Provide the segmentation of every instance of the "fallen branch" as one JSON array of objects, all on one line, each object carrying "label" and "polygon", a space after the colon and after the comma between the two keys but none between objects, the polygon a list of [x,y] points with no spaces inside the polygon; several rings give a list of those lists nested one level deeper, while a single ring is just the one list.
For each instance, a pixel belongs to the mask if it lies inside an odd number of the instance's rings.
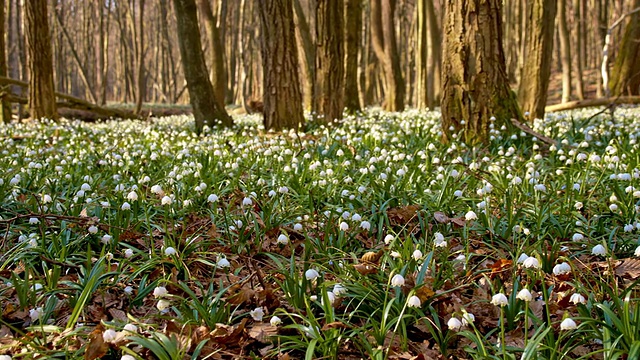
[{"label": "fallen branch", "polygon": [[[66,102],[59,103],[58,107],[67,108],[92,112],[106,118],[110,117],[127,119],[138,118],[132,112],[125,110],[108,108],[93,104],[83,99],[79,98],[63,93],[55,92],[56,96],[61,99],[66,100]],[[16,85],[28,89],[29,83],[18,80],[0,76],[0,84]],[[20,103],[26,103],[26,98],[21,97],[11,94],[7,94],[6,97],[10,101]]]},{"label": "fallen branch", "polygon": [[516,119],[512,117],[511,121],[513,125],[522,131],[530,135],[535,137],[541,141],[549,145],[557,145],[557,142],[553,139],[543,135],[537,132],[532,129],[527,125],[520,122]]},{"label": "fallen branch", "polygon": [[607,98],[591,99],[575,101],[560,104],[550,105],[545,107],[545,112],[552,112],[577,109],[586,107],[607,106],[621,104],[640,104],[640,96],[621,96],[616,98]]}]

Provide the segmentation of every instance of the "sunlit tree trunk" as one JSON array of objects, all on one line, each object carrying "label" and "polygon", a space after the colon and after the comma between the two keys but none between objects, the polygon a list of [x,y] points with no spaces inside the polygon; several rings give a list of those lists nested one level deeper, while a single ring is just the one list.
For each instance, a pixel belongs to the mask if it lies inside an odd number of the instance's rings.
[{"label": "sunlit tree trunk", "polygon": [[443,62],[443,97],[441,105],[442,109],[443,135],[445,141],[452,139],[452,135],[462,131],[462,140],[471,145],[488,141],[490,119],[493,115],[497,120],[497,125],[508,123],[511,118],[521,119],[515,95],[510,90],[505,68],[505,59],[502,44],[501,0],[449,0],[445,6],[445,14]]},{"label": "sunlit tree trunk", "polygon": [[[640,13],[636,12],[635,14],[631,15],[625,29],[611,74],[610,87],[613,95],[640,95]],[[640,0],[635,0],[633,9],[640,7]]]},{"label": "sunlit tree trunk", "polygon": [[219,106],[224,106],[224,100],[226,99],[227,73],[225,67],[224,49],[218,29],[217,25],[217,21],[212,11],[209,0],[198,0],[207,35],[207,37],[209,44],[209,56],[211,60],[210,77],[216,95],[216,99],[220,102]]},{"label": "sunlit tree trunk", "polygon": [[363,5],[362,0],[345,0],[345,58],[345,77],[344,94],[345,108],[351,112],[360,111],[361,107],[359,99],[358,80],[358,54],[361,46],[362,20],[362,9]]},{"label": "sunlit tree trunk", "polygon": [[396,41],[394,16],[396,4],[396,0],[371,0],[371,34],[373,49],[378,59],[382,64],[383,70],[385,77],[385,97],[384,106],[387,111],[404,111],[405,83],[401,73],[400,58]]},{"label": "sunlit tree trunk", "polygon": [[566,2],[570,0],[558,0],[558,11],[557,18],[559,35],[562,70],[562,103],[567,102],[571,100],[572,81],[571,76],[572,71],[571,66],[571,50],[570,48],[571,44],[567,25],[566,12]]},{"label": "sunlit tree trunk", "polygon": [[[0,34],[0,76],[7,77],[7,72],[6,46],[4,34]],[[2,95],[0,95],[0,122],[5,123],[9,123],[11,120],[11,113],[10,104],[6,101]],[[5,29],[5,0],[0,0],[0,29]]]},{"label": "sunlit tree trunk", "polygon": [[344,4],[342,0],[317,0],[316,15],[316,78],[315,101],[314,109],[322,122],[332,122],[341,119],[344,107],[344,57],[343,16]]}]

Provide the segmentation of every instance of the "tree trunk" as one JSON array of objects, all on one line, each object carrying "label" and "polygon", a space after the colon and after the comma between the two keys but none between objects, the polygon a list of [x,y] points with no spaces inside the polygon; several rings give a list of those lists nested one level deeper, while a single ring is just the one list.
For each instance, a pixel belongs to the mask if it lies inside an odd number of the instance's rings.
[{"label": "tree trunk", "polygon": [[[5,0],[0,0],[0,28],[3,30],[3,34],[0,35],[0,76],[7,77],[7,70],[6,47],[4,34],[5,24]],[[11,111],[10,104],[4,99],[6,91],[1,89],[0,94],[0,123],[9,123],[11,120]]]},{"label": "tree trunk", "polygon": [[304,108],[311,110],[313,107],[313,103],[315,96],[315,61],[316,51],[311,34],[310,28],[299,0],[293,0],[295,32],[298,51],[298,56],[301,60],[301,69],[302,76],[301,81],[303,89],[303,100]]},{"label": "tree trunk", "polygon": [[220,101],[219,105],[224,107],[224,102],[226,98],[227,74],[225,67],[224,49],[217,26],[217,21],[212,11],[209,0],[198,0],[202,16],[205,23],[205,27],[209,44],[209,55],[212,63],[210,71],[210,77],[216,96],[216,100]]},{"label": "tree trunk", "polygon": [[145,61],[146,47],[144,33],[144,16],[145,0],[139,0],[139,31],[138,36],[139,40],[138,57],[137,61],[138,65],[137,78],[137,92],[136,105],[134,113],[137,115],[141,114],[142,104],[146,98],[146,76]]},{"label": "tree trunk", "polygon": [[344,107],[344,63],[343,16],[344,4],[342,0],[317,0],[316,15],[316,69],[315,110],[316,114],[322,116],[321,122],[328,123],[342,119],[342,115]]},{"label": "tree trunk", "polygon": [[373,48],[378,59],[382,64],[386,84],[384,108],[389,111],[404,111],[405,84],[402,76],[400,64],[400,57],[398,53],[395,35],[395,24],[394,17],[396,0],[371,0],[371,32]]},{"label": "tree trunk", "polygon": [[442,35],[441,33],[442,29],[436,15],[433,1],[427,1],[426,5],[428,28],[429,26],[429,64],[427,77],[428,105],[431,109],[435,108],[437,103],[439,105],[441,94],[441,79],[442,57]]},{"label": "tree trunk", "polygon": [[527,13],[529,17],[526,32],[523,74],[520,83],[518,94],[518,99],[523,111],[531,113],[532,118],[543,118],[550,76],[553,51],[553,39],[557,0],[531,0],[528,4]]},{"label": "tree trunk", "polygon": [[302,97],[299,86],[300,84],[298,76],[299,67],[295,39],[295,33],[293,15],[292,0],[260,0],[258,4],[260,20],[262,27],[262,54],[264,89],[263,97],[265,129],[280,130],[286,128],[297,129],[304,124],[302,105]]},{"label": "tree trunk", "polygon": [[489,141],[489,124],[493,115],[497,120],[497,125],[508,124],[511,118],[521,119],[516,99],[510,89],[505,68],[505,59],[502,45],[501,0],[452,0],[446,2],[445,9],[446,23],[444,29],[445,34],[443,56],[443,97],[442,102],[443,140],[448,141],[454,138],[454,134],[462,131],[462,140],[470,145]]},{"label": "tree trunk", "polygon": [[51,39],[49,31],[47,9],[47,0],[31,0],[25,2],[26,34],[28,57],[29,79],[30,84],[29,89],[29,110],[32,119],[47,118],[57,120],[57,116],[53,78],[53,69],[51,45]]},{"label": "tree trunk", "polygon": [[230,126],[234,123],[223,107],[217,106],[220,102],[215,99],[215,94],[209,78],[202,47],[197,16],[197,9],[195,0],[173,0],[177,24],[177,31],[183,68],[196,125],[196,131],[200,134],[204,125],[215,126],[218,121],[224,126]]},{"label": "tree trunk", "polygon": [[585,42],[586,38],[582,37],[581,29],[584,25],[582,20],[580,0],[574,0],[573,3],[573,34],[572,38],[575,39],[575,53],[573,57],[574,63],[576,86],[576,97],[580,100],[584,99],[583,68],[582,64],[584,60],[583,55],[583,49],[585,46]]},{"label": "tree trunk", "polygon": [[344,105],[347,110],[351,112],[356,112],[362,110],[359,99],[358,80],[358,53],[361,45],[362,21],[362,9],[363,5],[362,0],[345,0],[345,43],[345,68]]},{"label": "tree trunk", "polygon": [[559,34],[562,71],[562,102],[568,102],[571,97],[571,86],[572,81],[571,76],[571,51],[570,47],[571,45],[569,33],[567,26],[566,11],[566,2],[570,0],[558,0],[558,12],[557,17]]},{"label": "tree trunk", "polygon": [[427,0],[417,0],[416,7],[417,31],[416,67],[416,106],[419,108],[424,108],[428,107],[429,100],[428,99],[428,80],[429,76],[428,69],[429,60],[428,55],[428,27]]},{"label": "tree trunk", "polygon": [[[611,74],[610,88],[613,96],[622,95],[640,95],[640,61],[637,60],[640,58],[640,12],[637,12],[630,16],[624,32]],[[640,0],[635,0],[632,9],[640,8]]]}]

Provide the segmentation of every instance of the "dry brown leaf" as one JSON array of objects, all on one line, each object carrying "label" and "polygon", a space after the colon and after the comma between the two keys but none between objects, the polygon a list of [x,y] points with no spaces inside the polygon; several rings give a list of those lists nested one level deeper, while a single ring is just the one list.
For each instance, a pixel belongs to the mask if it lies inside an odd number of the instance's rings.
[{"label": "dry brown leaf", "polygon": [[499,259],[490,266],[491,270],[490,278],[492,279],[496,277],[496,276],[500,276],[503,273],[510,270],[511,266],[512,268],[513,261],[508,259]]},{"label": "dry brown leaf", "polygon": [[346,329],[350,327],[350,326],[339,321],[335,321],[326,324],[320,329],[323,331],[324,331],[332,329]]},{"label": "dry brown leaf", "polygon": [[437,222],[442,223],[449,223],[450,219],[447,215],[442,212],[438,211],[434,213],[434,217]]},{"label": "dry brown leaf", "polygon": [[223,324],[216,324],[216,329],[211,333],[212,339],[215,342],[222,345],[233,346],[237,345],[242,339],[246,323],[248,318],[244,318],[239,324],[235,326],[231,326]]},{"label": "dry brown leaf", "polygon": [[241,305],[247,303],[252,303],[255,295],[256,295],[256,291],[252,289],[247,286],[243,286],[236,284],[229,288],[228,293],[227,302],[233,305]]},{"label": "dry brown leaf", "polygon": [[248,335],[252,338],[261,343],[266,344],[271,342],[270,338],[278,333],[277,327],[273,326],[268,323],[256,323],[248,329]]},{"label": "dry brown leaf", "polygon": [[417,213],[421,207],[420,205],[409,205],[404,207],[392,208],[387,211],[387,215],[392,225],[405,225],[416,218]]},{"label": "dry brown leaf", "polygon": [[364,263],[373,264],[377,264],[379,259],[381,258],[385,251],[381,249],[380,251],[376,252],[370,251],[365,253],[361,258],[361,262]]},{"label": "dry brown leaf", "polygon": [[103,335],[104,327],[99,323],[94,330],[90,333],[89,338],[89,342],[86,348],[84,359],[87,360],[92,360],[103,357],[106,354],[109,347],[107,343],[105,343],[103,339]]},{"label": "dry brown leaf", "polygon": [[113,319],[123,322],[128,322],[128,318],[125,312],[121,310],[113,308],[110,308],[108,311],[110,315],[111,315]]},{"label": "dry brown leaf", "polygon": [[364,275],[373,274],[377,272],[377,267],[367,264],[357,264],[353,266],[360,274]]},{"label": "dry brown leaf", "polygon": [[622,262],[615,268],[615,274],[623,278],[630,279],[637,279],[640,275],[640,259],[627,258],[622,260]]}]

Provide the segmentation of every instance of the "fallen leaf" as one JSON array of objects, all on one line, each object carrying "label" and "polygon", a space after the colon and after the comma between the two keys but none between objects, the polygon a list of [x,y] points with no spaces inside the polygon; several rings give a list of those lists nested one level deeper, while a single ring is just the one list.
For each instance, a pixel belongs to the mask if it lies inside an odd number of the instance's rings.
[{"label": "fallen leaf", "polygon": [[357,264],[353,266],[360,274],[364,275],[373,274],[377,272],[377,267],[367,264]]},{"label": "fallen leaf", "polygon": [[442,223],[449,223],[450,219],[447,215],[442,212],[438,211],[434,213],[434,217],[437,222]]},{"label": "fallen leaf", "polygon": [[211,333],[212,339],[215,342],[222,345],[233,346],[237,345],[242,339],[246,323],[248,318],[244,318],[239,324],[235,326],[231,326],[223,324],[216,324],[216,329]]},{"label": "fallen leaf", "polygon": [[366,252],[363,256],[362,254],[361,261],[362,263],[377,264],[379,259],[381,258],[385,251],[381,250],[377,252],[372,251],[368,252]]},{"label": "fallen leaf", "polygon": [[248,336],[252,338],[261,343],[265,344],[270,343],[271,337],[277,335],[278,332],[277,327],[273,326],[268,323],[257,323],[248,329]]},{"label": "fallen leaf", "polygon": [[103,339],[103,335],[104,327],[99,323],[94,330],[90,333],[89,338],[89,342],[87,345],[84,357],[85,360],[92,360],[103,357],[106,354],[109,347],[107,343],[105,343]]}]

